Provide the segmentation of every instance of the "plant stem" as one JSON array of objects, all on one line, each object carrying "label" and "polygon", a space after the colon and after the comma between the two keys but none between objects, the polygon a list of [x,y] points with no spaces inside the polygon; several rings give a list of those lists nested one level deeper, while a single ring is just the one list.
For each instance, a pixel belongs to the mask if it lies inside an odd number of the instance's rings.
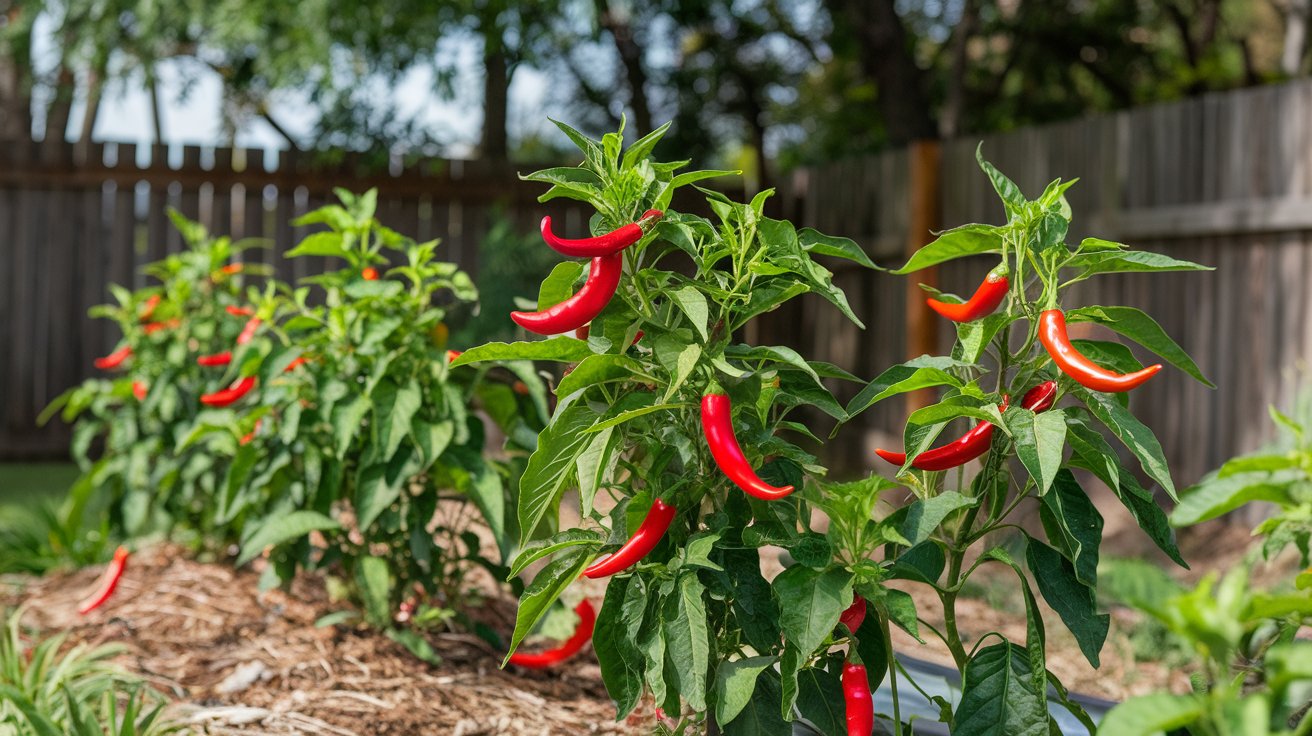
[{"label": "plant stem", "polygon": [[902,736],[902,723],[900,717],[900,708],[897,684],[897,673],[898,665],[892,644],[889,618],[886,611],[884,616],[880,616],[880,624],[886,655],[888,659],[887,668],[889,679],[891,696],[893,704],[894,736]]}]

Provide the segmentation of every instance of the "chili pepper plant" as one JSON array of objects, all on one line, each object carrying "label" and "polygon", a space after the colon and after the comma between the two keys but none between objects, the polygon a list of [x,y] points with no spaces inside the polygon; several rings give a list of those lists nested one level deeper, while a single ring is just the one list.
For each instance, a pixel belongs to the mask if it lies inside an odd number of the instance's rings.
[{"label": "chili pepper plant", "polygon": [[107,376],[89,380],[57,397],[43,414],[42,423],[59,412],[65,421],[75,422],[71,453],[83,472],[70,493],[64,523],[69,529],[88,528],[119,537],[188,530],[223,541],[230,538],[215,522],[212,502],[223,482],[227,466],[210,454],[187,449],[186,441],[203,409],[197,398],[218,387],[214,370],[197,364],[194,356],[215,353],[235,340],[246,322],[228,311],[246,303],[245,281],[262,273],[260,266],[233,261],[251,242],[235,243],[225,237],[213,237],[201,226],[171,211],[169,215],[186,242],[187,249],[143,268],[152,284],[134,291],[118,285],[109,286],[116,303],[92,308],[91,315],[114,321],[124,337],[112,352],[94,362]]},{"label": "chili pepper plant", "polygon": [[[825,470],[800,443],[815,443],[815,433],[797,419],[799,407],[817,407],[837,420],[847,416],[824,379],[857,380],[834,365],[808,360],[789,347],[748,345],[738,340],[743,325],[799,295],[815,293],[860,324],[818,256],[836,257],[874,266],[855,243],[765,216],[770,190],[743,204],[704,188],[706,217],[672,209],[676,189],[733,172],[680,171],[688,162],[659,162],[650,156],[668,125],[623,148],[621,130],[595,141],[557,122],[583,152],[581,165],[538,171],[523,178],[549,185],[541,200],[565,197],[591,204],[591,233],[562,233],[544,220],[542,245],[589,261],[564,260],[544,279],[535,312],[515,312],[513,319],[528,330],[553,336],[543,340],[490,344],[467,350],[454,366],[489,360],[542,360],[569,366],[555,387],[556,406],[521,479],[517,511],[522,548],[511,573],[542,565],[523,592],[507,661],[559,600],[578,601],[580,575],[608,581],[592,638],[605,683],[622,719],[648,694],[665,715],[691,729],[717,719],[725,733],[779,733],[796,708],[816,720],[829,705],[816,697],[812,663],[826,661],[833,630],[851,598],[854,575],[836,563],[829,541],[808,528],[813,482]],[[799,562],[771,582],[762,574],[762,548],[782,546]],[[575,490],[583,526],[560,531],[558,513],[564,495]]]},{"label": "chili pepper plant", "polygon": [[[1089,664],[1097,668],[1110,621],[1095,605],[1102,520],[1076,475],[1092,476],[1109,487],[1152,541],[1177,564],[1185,565],[1155,491],[1175,499],[1176,490],[1157,438],[1132,412],[1131,390],[1152,392],[1159,365],[1144,367],[1124,343],[1100,339],[1070,339],[1067,323],[1093,323],[1125,337],[1194,379],[1211,386],[1190,357],[1144,312],[1128,306],[1071,306],[1069,288],[1108,273],[1205,270],[1203,266],[1096,238],[1066,244],[1072,213],[1063,193],[1076,182],[1053,181],[1034,201],[980,155],[978,161],[1003,202],[1006,224],[969,224],[949,230],[913,255],[896,273],[909,273],[965,255],[996,259],[996,265],[970,300],[934,293],[930,306],[955,323],[956,339],[949,355],[920,357],[886,370],[862,390],[846,408],[853,416],[893,397],[923,389],[936,391],[937,402],[909,414],[901,448],[877,452],[897,484],[874,477],[863,483],[826,486],[820,504],[830,518],[827,539],[852,577],[858,606],[867,605],[869,633],[887,640],[890,623],[918,638],[939,638],[964,678],[959,702],[938,701],[952,734],[1041,734],[1057,726],[1049,712],[1048,691],[1093,731],[1093,723],[1046,666],[1048,625],[1037,604],[1041,596],[1073,636]],[[1028,628],[1024,641],[1012,641],[999,632],[975,631],[959,619],[957,605],[964,586],[984,566],[1014,573]],[[886,681],[896,703],[889,717],[895,733],[909,733],[896,704],[898,693],[917,686],[886,650],[882,661],[866,661],[872,686]],[[938,600],[942,613],[918,611],[905,586],[925,586]],[[967,420],[975,426],[956,440],[938,444],[937,439],[953,420]],[[1037,513],[1043,532],[1032,535],[1018,524],[1019,515]],[[883,501],[911,500],[888,514],[873,515],[877,493]],[[1149,480],[1143,483],[1115,444],[1120,444]],[[856,630],[857,652],[868,633]]]},{"label": "chili pepper plant", "polygon": [[[302,288],[284,289],[256,312],[265,324],[249,342],[235,349],[223,383],[253,381],[249,391],[210,412],[195,440],[231,457],[225,492],[218,495],[218,518],[243,520],[238,564],[266,556],[263,585],[287,584],[299,569],[329,570],[371,625],[387,629],[420,656],[432,659],[431,649],[412,631],[392,624],[444,625],[450,616],[464,616],[475,595],[469,572],[482,567],[504,578],[503,556],[517,532],[514,513],[516,481],[546,414],[546,388],[529,363],[452,369],[446,322],[449,313],[470,308],[478,294],[469,277],[454,264],[437,261],[438,241],[418,243],[380,224],[374,217],[376,192],[356,196],[339,189],[340,202],[306,214],[295,224],[327,227],[306,237],[288,257],[331,257],[339,267],[306,279]],[[482,527],[496,549],[484,549],[477,528]],[[354,615],[344,612],[331,620],[349,621]]]}]

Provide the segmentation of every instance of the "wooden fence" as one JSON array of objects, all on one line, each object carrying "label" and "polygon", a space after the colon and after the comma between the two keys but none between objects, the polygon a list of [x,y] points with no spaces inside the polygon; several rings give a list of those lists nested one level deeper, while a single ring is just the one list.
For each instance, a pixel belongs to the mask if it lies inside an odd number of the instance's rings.
[{"label": "wooden fence", "polygon": [[[1218,388],[1211,391],[1171,368],[1132,395],[1138,411],[1158,434],[1179,483],[1190,483],[1234,454],[1255,449],[1274,435],[1266,406],[1290,407],[1298,390],[1312,390],[1306,367],[1312,355],[1312,82],[1299,82],[1227,93],[984,137],[983,153],[1032,197],[1054,178],[1081,179],[1067,194],[1075,214],[1069,243],[1091,234],[1217,267],[1215,272],[1105,276],[1080,284],[1073,296],[1079,304],[1126,304],[1146,310],[1192,355]],[[798,192],[793,205],[800,220],[821,230],[855,238],[884,265],[901,265],[909,242],[924,241],[920,233],[908,232],[910,206],[907,182],[914,178],[906,151],[897,151],[799,171],[785,189]],[[772,322],[778,330],[762,338],[784,340],[868,377],[907,357],[907,292],[926,272],[900,277],[847,268],[836,275],[869,328],[863,333],[849,326],[827,303],[809,297],[798,313]],[[973,159],[978,138],[941,143],[937,213],[941,229],[970,222],[1003,222],[1002,206]],[[993,263],[985,257],[944,264],[933,276],[946,291],[968,295]],[[861,420],[867,429],[900,434],[905,405],[888,401]],[[951,330],[945,326],[936,337],[942,351],[950,345]]]}]

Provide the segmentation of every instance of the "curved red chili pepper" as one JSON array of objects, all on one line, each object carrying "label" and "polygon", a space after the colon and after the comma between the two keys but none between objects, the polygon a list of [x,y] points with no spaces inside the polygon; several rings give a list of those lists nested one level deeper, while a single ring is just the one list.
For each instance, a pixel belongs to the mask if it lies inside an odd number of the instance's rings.
[{"label": "curved red chili pepper", "polygon": [[145,321],[150,318],[161,301],[161,297],[158,293],[149,297],[143,304],[143,306],[138,315],[140,321]]},{"label": "curved red chili pepper", "polygon": [[139,401],[144,401],[148,393],[148,388],[146,384],[140,381],[134,381],[132,385],[132,391],[135,398]]},{"label": "curved red chili pepper", "polygon": [[596,562],[582,572],[584,576],[590,578],[602,578],[624,571],[644,558],[661,540],[677,513],[677,509],[657,498],[653,503],[643,521],[631,538],[612,554]]},{"label": "curved red chili pepper", "polygon": [[1057,392],[1058,386],[1055,381],[1047,380],[1030,389],[1022,398],[1021,407],[1037,413],[1045,411],[1053,406]]},{"label": "curved red chili pepper", "polygon": [[309,359],[305,356],[298,356],[285,367],[283,371],[285,373],[289,373],[298,367],[307,363]]},{"label": "curved red chili pepper", "polygon": [[258,317],[251,317],[246,324],[236,340],[236,345],[243,345],[248,343],[253,339],[261,324],[261,319]]},{"label": "curved red chili pepper", "polygon": [[[925,451],[913,459],[912,466],[918,469],[932,471],[946,470],[960,466],[982,455],[988,451],[995,425],[987,421],[980,421],[976,426],[956,440],[941,447]],[[876,448],[876,454],[890,463],[900,466],[906,463],[906,454]],[[1005,411],[1008,405],[1008,398],[1005,395],[999,411]]]},{"label": "curved red chili pepper", "polygon": [[573,635],[559,647],[538,653],[514,653],[509,660],[510,664],[529,669],[543,669],[564,661],[580,651],[592,636],[596,620],[596,613],[590,601],[584,598],[574,609],[580,620]]},{"label": "curved red chili pepper", "polygon": [[1070,343],[1064,313],[1058,309],[1051,309],[1043,312],[1040,317],[1038,335],[1039,339],[1059,369],[1068,376],[1087,388],[1099,391],[1112,393],[1129,391],[1144,383],[1163,368],[1161,364],[1156,364],[1128,374],[1122,374],[1103,368],[1082,354]]},{"label": "curved red chili pepper", "polygon": [[149,335],[162,330],[176,327],[180,324],[180,320],[176,318],[170,320],[153,322],[147,324],[142,327],[145,334]]},{"label": "curved red chili pepper", "polygon": [[617,253],[612,255],[593,258],[589,274],[583,286],[573,296],[547,309],[536,312],[512,312],[511,317],[518,324],[528,330],[543,335],[554,335],[568,332],[588,323],[604,309],[614,295],[619,283],[623,268],[623,254]]},{"label": "curved red chili pepper", "polygon": [[703,430],[709,447],[716,464],[726,476],[748,494],[764,500],[775,500],[788,496],[795,488],[791,486],[776,487],[762,480],[748,462],[735,436],[732,421],[732,406],[728,395],[711,393],[703,396],[701,410]]},{"label": "curved red chili pepper", "polygon": [[867,605],[865,599],[858,595],[854,595],[854,599],[852,604],[840,614],[840,623],[846,626],[849,631],[856,632],[863,622],[867,611]]},{"label": "curved red chili pepper", "polygon": [[869,736],[873,733],[874,717],[873,700],[865,665],[848,662],[843,667],[841,681],[845,702],[845,712],[848,736]]},{"label": "curved red chili pepper", "polygon": [[227,388],[222,390],[201,396],[200,401],[207,406],[220,407],[226,407],[240,399],[254,387],[256,380],[255,376],[247,376],[240,379]]},{"label": "curved red chili pepper", "polygon": [[232,358],[232,353],[229,351],[224,351],[220,353],[210,355],[198,356],[196,360],[197,364],[204,367],[223,366],[230,365]]},{"label": "curved red chili pepper", "polygon": [[92,362],[97,369],[106,370],[110,370],[118,367],[124,363],[133,353],[132,349],[130,345],[124,345],[124,346],[105,356],[97,358]]},{"label": "curved red chili pepper", "polygon": [[362,279],[369,281],[376,281],[379,277],[379,273],[375,267],[367,267],[362,270]]},{"label": "curved red chili pepper", "polygon": [[557,237],[551,230],[551,216],[545,216],[541,222],[541,235],[546,244],[554,250],[566,256],[593,258],[617,253],[640,240],[644,234],[643,224],[660,218],[664,214],[659,210],[648,210],[636,221],[599,236],[581,239],[566,239]]},{"label": "curved red chili pepper", "polygon": [[125,547],[120,546],[116,550],[112,560],[107,567],[99,585],[93,593],[79,605],[78,610],[79,614],[85,615],[104,604],[114,592],[125,570],[129,552]]},{"label": "curved red chili pepper", "polygon": [[1002,302],[1009,290],[1009,272],[1005,263],[989,273],[971,297],[964,303],[954,304],[931,298],[927,300],[928,306],[945,318],[957,322],[970,322],[992,313]]},{"label": "curved red chili pepper", "polygon": [[230,315],[238,317],[250,317],[254,315],[254,309],[248,307],[244,307],[233,305],[228,305],[224,308]]}]

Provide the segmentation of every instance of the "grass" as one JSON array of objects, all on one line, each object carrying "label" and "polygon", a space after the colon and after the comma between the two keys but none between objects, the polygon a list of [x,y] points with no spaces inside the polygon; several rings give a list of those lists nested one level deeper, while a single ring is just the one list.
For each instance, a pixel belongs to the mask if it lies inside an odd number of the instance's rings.
[{"label": "grass", "polygon": [[57,500],[65,494],[78,476],[78,468],[72,463],[2,463],[0,467],[0,507],[11,505],[35,506],[45,501]]}]

